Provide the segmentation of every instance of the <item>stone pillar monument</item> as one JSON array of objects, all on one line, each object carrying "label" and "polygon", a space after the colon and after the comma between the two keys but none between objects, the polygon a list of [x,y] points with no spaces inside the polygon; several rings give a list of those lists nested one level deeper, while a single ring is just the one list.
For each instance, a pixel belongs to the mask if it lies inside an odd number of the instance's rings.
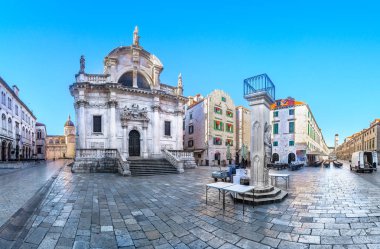
[{"label": "stone pillar monument", "polygon": [[[251,139],[251,179],[252,185],[256,186],[256,189],[264,190],[270,187],[269,182],[268,169],[266,164],[270,162],[271,152],[271,143],[270,141],[271,127],[269,123],[270,117],[270,106],[274,101],[274,100],[267,91],[262,91],[254,93],[244,96],[249,102],[250,107],[251,105]],[[270,152],[269,158],[268,160],[268,155]],[[269,134],[269,140],[267,139]]]},{"label": "stone pillar monument", "polygon": [[[270,123],[270,106],[275,102],[275,86],[268,76],[266,74],[262,74],[244,80],[244,98],[248,101],[251,108],[251,149],[250,153],[251,157],[250,178],[250,184],[255,186],[255,194],[254,199],[255,205],[272,203],[281,201],[286,197],[288,193],[282,189],[271,186],[269,182],[269,171],[267,165],[271,161],[272,153],[272,145],[271,141],[272,127]],[[255,195],[258,193],[267,193],[269,192],[273,193],[268,197],[264,198],[262,194]]]}]

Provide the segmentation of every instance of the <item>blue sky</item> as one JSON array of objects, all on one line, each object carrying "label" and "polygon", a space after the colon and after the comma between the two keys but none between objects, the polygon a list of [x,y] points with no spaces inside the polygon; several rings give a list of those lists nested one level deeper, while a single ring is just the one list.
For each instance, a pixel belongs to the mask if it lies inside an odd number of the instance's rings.
[{"label": "blue sky", "polygon": [[86,72],[91,73],[102,73],[103,59],[114,47],[132,44],[133,27],[138,24],[140,31],[140,44],[160,59],[165,66],[160,81],[170,84],[176,84],[178,73],[182,71],[185,95],[206,94],[216,88],[229,92],[237,105],[248,105],[243,96],[243,79],[266,72],[277,86],[277,98],[293,97],[309,104],[328,144],[332,146],[334,134],[339,132],[341,139],[368,126],[374,118],[379,117],[380,41],[380,5],[374,1],[338,1],[334,3],[330,1],[169,1],[112,1],[106,2],[82,1],[0,1],[0,76],[11,85],[17,84],[22,98],[30,107],[41,122],[46,123],[49,134],[61,134],[68,114],[74,115],[73,101],[68,89],[79,69],[79,58],[83,53],[86,57]]}]

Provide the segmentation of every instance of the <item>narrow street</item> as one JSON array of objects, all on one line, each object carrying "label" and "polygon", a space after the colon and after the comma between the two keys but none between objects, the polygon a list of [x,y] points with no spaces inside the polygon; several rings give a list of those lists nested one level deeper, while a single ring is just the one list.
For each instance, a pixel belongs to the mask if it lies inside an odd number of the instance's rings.
[{"label": "narrow street", "polygon": [[66,160],[56,160],[58,161],[39,162],[36,166],[22,169],[0,169],[0,218],[0,227],[20,208],[53,176],[60,168],[65,165]]}]

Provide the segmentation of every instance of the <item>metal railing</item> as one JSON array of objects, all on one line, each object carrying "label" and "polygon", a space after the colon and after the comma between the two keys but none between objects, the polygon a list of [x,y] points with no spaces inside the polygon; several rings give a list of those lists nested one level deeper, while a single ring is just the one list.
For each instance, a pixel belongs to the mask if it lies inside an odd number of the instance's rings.
[{"label": "metal railing", "polygon": [[271,96],[274,101],[275,99],[275,86],[274,84],[268,76],[267,74],[261,74],[244,80],[244,96],[246,97],[252,94],[260,92],[266,92]]}]

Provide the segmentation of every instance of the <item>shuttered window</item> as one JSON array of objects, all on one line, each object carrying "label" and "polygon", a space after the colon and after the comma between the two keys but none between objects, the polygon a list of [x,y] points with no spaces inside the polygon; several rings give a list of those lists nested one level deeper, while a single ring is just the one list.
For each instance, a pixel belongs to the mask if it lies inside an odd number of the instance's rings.
[{"label": "shuttered window", "polygon": [[170,125],[171,127],[171,122],[169,121],[165,121],[165,136],[171,136],[171,128]]},{"label": "shuttered window", "polygon": [[98,133],[102,132],[102,129],[101,116],[93,116],[93,131],[94,133]]}]

